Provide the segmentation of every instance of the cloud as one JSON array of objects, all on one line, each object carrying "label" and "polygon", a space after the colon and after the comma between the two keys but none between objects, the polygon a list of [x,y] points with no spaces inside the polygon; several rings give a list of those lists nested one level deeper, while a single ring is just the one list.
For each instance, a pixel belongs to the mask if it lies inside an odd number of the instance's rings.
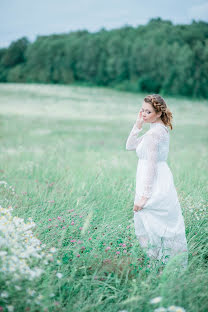
[{"label": "cloud", "polygon": [[208,1],[204,2],[204,3],[192,6],[188,11],[189,18],[193,19],[198,20],[208,21]]}]

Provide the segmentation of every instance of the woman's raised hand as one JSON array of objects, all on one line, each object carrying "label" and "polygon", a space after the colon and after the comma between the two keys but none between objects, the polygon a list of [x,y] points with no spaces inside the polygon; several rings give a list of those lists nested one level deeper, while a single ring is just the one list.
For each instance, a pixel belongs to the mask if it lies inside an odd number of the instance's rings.
[{"label": "woman's raised hand", "polygon": [[134,205],[133,210],[134,211],[136,212],[143,209],[144,208],[138,205]]},{"label": "woman's raised hand", "polygon": [[144,122],[143,118],[142,117],[142,111],[141,109],[137,117],[136,124],[139,129],[141,129]]}]

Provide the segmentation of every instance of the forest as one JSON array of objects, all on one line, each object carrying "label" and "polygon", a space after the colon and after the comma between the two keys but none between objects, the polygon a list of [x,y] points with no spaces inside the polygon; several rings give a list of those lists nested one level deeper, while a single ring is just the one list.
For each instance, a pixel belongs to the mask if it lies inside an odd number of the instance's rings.
[{"label": "forest", "polygon": [[193,20],[191,24],[179,24],[175,25],[170,21],[159,18],[152,18],[147,24],[136,27],[126,25],[120,28],[109,30],[103,28],[96,32],[92,33],[86,30],[80,30],[62,34],[53,34],[45,36],[37,36],[35,42],[30,42],[26,36],[12,42],[8,47],[0,49],[0,82],[46,83],[71,85],[72,84],[82,84],[90,86],[106,86],[120,90],[136,92],[146,92],[185,96],[204,99],[208,97],[208,23],[201,21],[197,22]]}]

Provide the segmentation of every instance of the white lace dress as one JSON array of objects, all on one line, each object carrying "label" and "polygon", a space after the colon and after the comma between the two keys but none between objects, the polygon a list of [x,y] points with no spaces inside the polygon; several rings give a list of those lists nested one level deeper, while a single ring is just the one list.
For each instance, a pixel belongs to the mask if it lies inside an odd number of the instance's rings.
[{"label": "white lace dress", "polygon": [[182,266],[186,267],[188,263],[188,250],[186,238],[184,221],[173,178],[171,171],[167,163],[169,148],[169,128],[160,123],[150,123],[150,129],[144,135],[137,137],[142,130],[137,128],[135,123],[126,142],[126,150],[135,150],[139,159],[138,161],[136,177],[136,189],[134,203],[136,205],[142,196],[149,197],[142,210],[134,212],[134,219],[135,233],[141,246],[150,258],[161,260],[166,264],[174,255],[176,259],[180,259]]}]

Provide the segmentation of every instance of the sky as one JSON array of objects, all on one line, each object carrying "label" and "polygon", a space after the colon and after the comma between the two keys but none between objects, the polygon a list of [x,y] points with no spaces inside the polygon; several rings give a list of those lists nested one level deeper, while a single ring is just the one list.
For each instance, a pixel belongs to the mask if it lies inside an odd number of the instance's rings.
[{"label": "sky", "polygon": [[135,27],[147,24],[150,19],[159,17],[164,20],[168,20],[175,24],[190,24],[192,20],[199,21],[204,21],[208,22],[208,0],[115,0],[0,0],[0,19],[1,23],[0,34],[0,48],[4,47],[8,47],[11,42],[26,36],[32,43],[38,35],[45,35],[61,33],[67,33],[78,30],[87,30],[91,32],[95,32],[103,28],[107,30],[119,28],[125,25],[129,25]]}]

